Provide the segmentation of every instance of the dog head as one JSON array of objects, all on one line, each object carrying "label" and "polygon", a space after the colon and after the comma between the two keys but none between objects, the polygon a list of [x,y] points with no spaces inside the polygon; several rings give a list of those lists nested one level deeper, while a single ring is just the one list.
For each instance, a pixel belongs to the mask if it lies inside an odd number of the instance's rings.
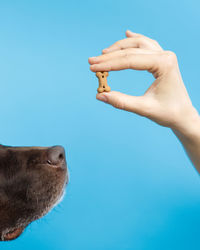
[{"label": "dog head", "polygon": [[63,147],[57,146],[45,148],[41,147],[9,147],[0,145],[0,241],[12,240],[18,237],[31,222],[40,218],[46,214],[53,207],[57,204],[63,195],[65,186],[68,181],[67,169],[66,165],[65,154]]}]

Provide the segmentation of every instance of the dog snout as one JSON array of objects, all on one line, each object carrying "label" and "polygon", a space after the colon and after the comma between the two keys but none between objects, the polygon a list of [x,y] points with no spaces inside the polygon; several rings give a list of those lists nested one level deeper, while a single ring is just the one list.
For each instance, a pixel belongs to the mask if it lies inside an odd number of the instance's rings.
[{"label": "dog snout", "polygon": [[66,162],[65,157],[65,151],[63,147],[61,146],[53,146],[55,147],[51,147],[48,151],[48,162],[53,165],[59,165],[60,163],[64,163]]}]

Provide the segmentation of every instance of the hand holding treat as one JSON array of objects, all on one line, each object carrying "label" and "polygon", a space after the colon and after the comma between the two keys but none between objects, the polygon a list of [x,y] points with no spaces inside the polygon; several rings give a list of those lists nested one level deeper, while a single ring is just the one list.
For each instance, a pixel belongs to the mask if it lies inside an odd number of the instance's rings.
[{"label": "hand holding treat", "polygon": [[107,76],[109,75],[108,72],[96,72],[96,76],[98,77],[99,81],[99,88],[96,90],[100,93],[105,92],[109,92],[111,90],[107,83]]},{"label": "hand holding treat", "polygon": [[153,74],[155,80],[148,88],[142,96],[131,96],[115,91],[99,93],[97,95],[97,99],[113,106],[148,118],[160,125],[171,128],[176,135],[180,140],[185,148],[192,161],[200,173],[200,118],[190,99],[181,76],[176,55],[172,52],[163,50],[161,46],[155,41],[143,35],[127,31],[126,34],[127,38],[116,42],[108,48],[103,50],[103,54],[96,57],[89,58],[90,68],[93,72],[117,71],[126,69],[141,70],[145,70]]},{"label": "hand holding treat", "polygon": [[101,93],[97,94],[97,99],[112,105],[117,108],[126,110],[147,117],[152,120],[161,125],[180,130],[188,130],[188,128],[194,120],[198,121],[199,117],[197,112],[193,106],[183,82],[179,69],[177,59],[175,53],[168,51],[164,51],[157,42],[145,36],[128,31],[126,34],[128,38],[118,41],[106,49],[103,50],[103,54],[96,57],[89,58],[90,68],[93,72],[100,72],[115,71],[127,69],[140,70],[146,70],[154,75],[155,80],[147,89],[143,95],[139,96],[133,96],[114,91]]}]

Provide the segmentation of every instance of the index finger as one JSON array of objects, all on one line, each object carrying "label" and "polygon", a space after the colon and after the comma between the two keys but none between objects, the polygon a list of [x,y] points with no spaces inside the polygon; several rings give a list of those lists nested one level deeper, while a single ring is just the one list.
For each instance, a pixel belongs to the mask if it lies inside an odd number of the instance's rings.
[{"label": "index finger", "polygon": [[143,70],[147,70],[152,73],[158,71],[158,68],[161,67],[160,60],[160,56],[157,54],[138,54],[132,55],[134,54],[130,54],[125,57],[121,57],[117,59],[112,59],[105,62],[100,63],[91,65],[90,68],[93,72],[102,71],[116,71],[126,69]]}]

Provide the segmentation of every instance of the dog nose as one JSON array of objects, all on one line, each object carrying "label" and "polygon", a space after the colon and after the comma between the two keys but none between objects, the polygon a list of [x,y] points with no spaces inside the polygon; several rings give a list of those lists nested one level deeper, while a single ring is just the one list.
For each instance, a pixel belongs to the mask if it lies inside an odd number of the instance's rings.
[{"label": "dog nose", "polygon": [[61,146],[53,146],[55,147],[51,147],[48,151],[48,161],[53,165],[54,165],[61,163],[63,161],[65,161],[65,151],[63,147]]}]

